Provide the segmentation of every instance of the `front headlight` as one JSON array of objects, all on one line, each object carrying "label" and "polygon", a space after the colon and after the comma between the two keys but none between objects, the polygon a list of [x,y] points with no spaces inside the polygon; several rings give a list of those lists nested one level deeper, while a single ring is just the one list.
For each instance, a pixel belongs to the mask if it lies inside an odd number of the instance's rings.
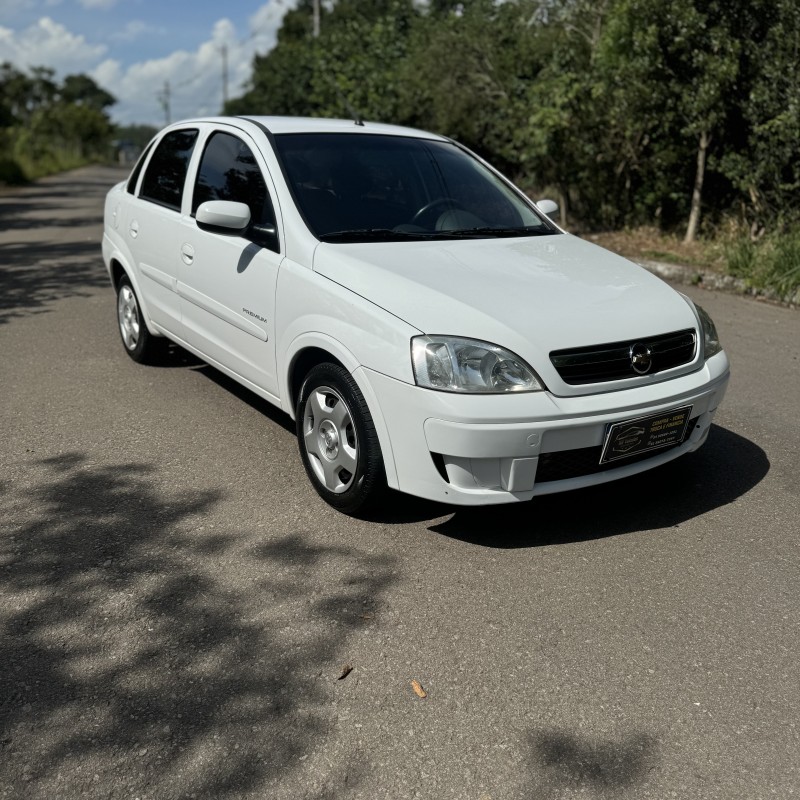
[{"label": "front headlight", "polygon": [[701,325],[704,338],[704,358],[707,359],[720,352],[722,348],[715,325],[709,314],[699,305],[694,303],[695,308],[701,321]]},{"label": "front headlight", "polygon": [[544,386],[530,367],[519,357],[505,349],[489,343],[455,336],[419,336],[412,339],[412,358],[416,383],[422,387],[441,391],[471,393],[497,393],[542,391]]}]

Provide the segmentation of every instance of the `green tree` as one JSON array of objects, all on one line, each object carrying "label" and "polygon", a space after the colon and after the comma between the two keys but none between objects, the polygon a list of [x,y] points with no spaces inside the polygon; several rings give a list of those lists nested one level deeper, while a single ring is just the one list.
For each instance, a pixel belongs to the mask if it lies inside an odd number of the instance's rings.
[{"label": "green tree", "polygon": [[114,130],[114,135],[117,140],[128,142],[143,150],[151,140],[158,132],[157,128],[150,125],[136,124],[118,127]]},{"label": "green tree", "polygon": [[116,101],[112,95],[97,85],[91,77],[82,74],[66,76],[59,92],[60,97],[63,102],[87,107],[99,111],[103,111],[113,105]]},{"label": "green tree", "polygon": [[226,113],[238,113],[348,116],[353,108],[362,116],[374,119],[396,119],[398,90],[392,76],[395,67],[405,59],[407,38],[412,18],[417,14],[410,0],[387,0],[368,4],[351,0],[341,0],[329,12],[323,8],[320,37],[312,37],[310,3],[304,2],[286,15],[275,48],[265,55],[255,57],[251,82],[243,96],[230,101],[225,107]]},{"label": "green tree", "polygon": [[683,145],[679,150],[688,151],[688,141],[692,141],[695,157],[685,241],[693,241],[698,230],[709,150],[718,133],[722,131],[729,112],[730,97],[738,77],[740,43],[732,29],[738,5],[727,0],[684,0],[679,9],[658,0],[619,0],[611,12],[602,50],[603,64],[616,103],[624,106],[631,119],[647,120],[646,142],[657,150],[671,148],[670,141]]},{"label": "green tree", "polygon": [[800,6],[793,0],[754,1],[747,34],[742,36],[740,79],[736,94],[738,115],[731,129],[739,132],[735,145],[720,160],[720,170],[728,177],[739,192],[738,201],[746,222],[751,225],[754,233],[769,227],[794,222],[800,212]]},{"label": "green tree", "polygon": [[228,103],[228,112],[342,116],[349,114],[435,130],[460,140],[504,170],[527,189],[557,191],[564,215],[569,209],[586,226],[617,226],[657,220],[666,227],[684,225],[687,241],[697,237],[702,216],[709,224],[740,207],[755,226],[791,217],[791,209],[800,207],[800,7],[795,0],[684,0],[672,5],[656,0],[432,0],[424,5],[410,0],[343,0],[323,5],[319,38],[312,35],[312,0],[303,0],[286,15],[274,50],[255,59],[252,82],[244,96]]},{"label": "green tree", "polygon": [[99,87],[89,76],[72,74],[59,85],[51,68],[35,67],[24,73],[9,63],[0,64],[0,142],[3,152],[0,162],[0,179],[18,181],[26,175],[33,177],[75,166],[107,155],[113,131],[106,109],[115,102],[113,96]]}]

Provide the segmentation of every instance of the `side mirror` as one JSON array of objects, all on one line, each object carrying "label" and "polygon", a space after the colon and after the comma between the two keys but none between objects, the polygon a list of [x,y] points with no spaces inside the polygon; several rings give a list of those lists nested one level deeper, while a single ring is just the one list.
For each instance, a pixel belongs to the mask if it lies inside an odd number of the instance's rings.
[{"label": "side mirror", "polygon": [[536,203],[537,209],[558,224],[559,206],[555,201],[548,199],[541,199]]},{"label": "side mirror", "polygon": [[250,223],[251,216],[249,207],[244,203],[229,201],[206,201],[199,206],[196,213],[196,222],[200,228],[214,232],[225,233],[241,233],[245,231]]}]

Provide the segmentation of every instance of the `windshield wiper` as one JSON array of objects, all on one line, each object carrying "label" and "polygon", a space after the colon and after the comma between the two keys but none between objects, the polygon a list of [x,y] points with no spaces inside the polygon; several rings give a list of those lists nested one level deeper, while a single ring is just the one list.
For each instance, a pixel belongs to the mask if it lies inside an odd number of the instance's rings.
[{"label": "windshield wiper", "polygon": [[380,228],[353,229],[329,232],[318,237],[323,242],[352,242],[397,241],[448,240],[470,238],[534,236],[554,234],[559,232],[542,226],[538,227],[479,227],[475,228],[433,231],[409,231]]},{"label": "windshield wiper", "polygon": [[532,236],[549,235],[558,233],[558,231],[543,226],[529,227],[487,227],[472,228],[442,231],[441,233],[461,237],[477,237],[494,236],[499,237]]},{"label": "windshield wiper", "polygon": [[425,240],[433,238],[447,238],[451,232],[427,232],[423,231],[417,232],[404,231],[382,228],[368,228],[336,231],[323,234],[318,237],[320,241],[327,242],[341,241],[348,242],[381,241],[412,240]]}]

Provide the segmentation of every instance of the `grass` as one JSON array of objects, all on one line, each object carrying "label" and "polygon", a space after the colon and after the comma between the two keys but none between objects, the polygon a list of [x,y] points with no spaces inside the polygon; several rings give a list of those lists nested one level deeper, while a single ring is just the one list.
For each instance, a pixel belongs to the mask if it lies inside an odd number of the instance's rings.
[{"label": "grass", "polygon": [[656,261],[706,270],[723,271],[724,265],[718,248],[711,242],[703,240],[686,244],[680,236],[663,232],[652,226],[644,226],[638,228],[598,233],[588,234],[586,238],[614,252],[636,261]]},{"label": "grass", "polygon": [[738,226],[732,223],[721,227],[710,237],[686,245],[680,236],[664,233],[652,227],[588,234],[585,238],[635,261],[655,261],[686,266],[699,271],[730,275],[744,281],[751,288],[772,293],[784,300],[797,303],[800,295],[800,224],[784,225],[782,229],[765,235],[756,240]]},{"label": "grass", "polygon": [[64,172],[85,165],[92,160],[83,154],[78,146],[67,146],[52,142],[36,142],[37,146],[28,148],[21,146],[18,138],[14,138],[0,128],[0,185],[21,185],[45,176]]}]

